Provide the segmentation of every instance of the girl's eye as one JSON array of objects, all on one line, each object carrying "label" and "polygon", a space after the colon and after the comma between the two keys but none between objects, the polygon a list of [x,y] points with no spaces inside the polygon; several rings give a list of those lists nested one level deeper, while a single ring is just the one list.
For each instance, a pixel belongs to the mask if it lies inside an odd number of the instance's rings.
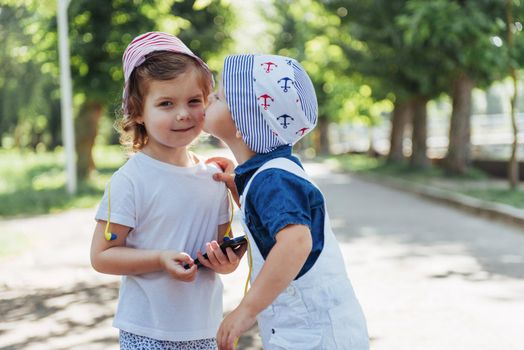
[{"label": "girl's eye", "polygon": [[188,102],[191,104],[198,104],[204,102],[200,99],[193,99]]},{"label": "girl's eye", "polygon": [[163,101],[159,103],[159,106],[164,107],[168,107],[172,105],[172,102],[168,101]]}]

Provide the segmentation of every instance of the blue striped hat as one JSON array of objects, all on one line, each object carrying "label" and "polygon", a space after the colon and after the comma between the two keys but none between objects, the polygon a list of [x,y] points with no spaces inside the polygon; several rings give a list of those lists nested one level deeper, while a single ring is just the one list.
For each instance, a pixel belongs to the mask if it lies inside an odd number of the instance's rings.
[{"label": "blue striped hat", "polygon": [[295,60],[287,57],[272,55],[260,55],[235,55],[227,56],[225,60],[222,80],[227,103],[237,128],[250,149],[257,153],[267,153],[282,145],[293,145],[314,128],[317,122],[318,108],[316,96],[312,82],[302,66]]}]

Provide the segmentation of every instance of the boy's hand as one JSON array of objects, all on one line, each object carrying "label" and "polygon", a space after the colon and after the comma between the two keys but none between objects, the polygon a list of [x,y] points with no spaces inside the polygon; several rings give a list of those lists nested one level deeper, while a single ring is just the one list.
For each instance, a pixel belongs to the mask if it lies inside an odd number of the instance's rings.
[{"label": "boy's hand", "polygon": [[255,325],[256,316],[250,314],[246,308],[242,307],[242,303],[229,314],[224,319],[221,324],[217,333],[217,342],[219,350],[233,350],[235,347],[236,340],[245,332]]},{"label": "boy's hand", "polygon": [[206,163],[215,163],[222,169],[223,173],[217,173],[213,175],[213,179],[217,181],[224,182],[231,193],[238,207],[240,207],[238,191],[235,184],[234,179],[235,175],[234,174],[235,163],[231,160],[227,158],[223,157],[212,157],[208,159],[207,158]]},{"label": "boy's hand", "polygon": [[[171,251],[165,251],[160,254],[160,263],[164,270],[167,272],[175,279],[186,282],[191,282],[196,278],[197,270],[197,266],[195,265],[193,260],[188,254]],[[183,266],[187,264],[190,267],[187,269]]]},{"label": "boy's hand", "polygon": [[238,266],[241,258],[245,252],[247,248],[247,244],[243,245],[234,251],[231,247],[226,248],[226,254],[223,253],[217,241],[213,241],[206,244],[206,248],[207,258],[203,256],[202,252],[198,251],[197,255],[199,262],[201,262],[203,266],[207,267],[213,270],[217,273],[224,274],[228,274],[234,271]]}]

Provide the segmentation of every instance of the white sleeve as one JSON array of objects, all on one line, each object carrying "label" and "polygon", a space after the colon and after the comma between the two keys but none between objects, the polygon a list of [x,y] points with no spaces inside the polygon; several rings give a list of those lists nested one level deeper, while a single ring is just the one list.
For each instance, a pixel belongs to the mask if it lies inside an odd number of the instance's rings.
[{"label": "white sleeve", "polygon": [[[112,177],[110,181],[106,186],[104,195],[99,205],[95,218],[97,220],[101,220],[108,221],[109,216],[110,222],[126,226],[132,228],[136,228],[136,217],[134,187],[132,182],[118,170]],[[109,192],[110,194],[110,207],[108,203]]]},{"label": "white sleeve", "polygon": [[220,201],[219,218],[219,224],[224,224],[229,222],[230,221],[231,211],[232,210],[229,197],[228,194],[229,193],[225,185],[224,184],[224,189],[222,197]]}]

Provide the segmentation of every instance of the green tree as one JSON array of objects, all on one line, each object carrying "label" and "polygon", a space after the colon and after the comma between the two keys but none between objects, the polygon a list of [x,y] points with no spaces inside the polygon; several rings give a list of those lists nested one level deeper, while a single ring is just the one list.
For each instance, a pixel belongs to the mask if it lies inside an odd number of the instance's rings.
[{"label": "green tree", "polygon": [[411,165],[424,168],[430,166],[426,153],[427,115],[426,105],[429,100],[437,96],[446,89],[445,81],[441,74],[443,70],[442,63],[431,50],[417,42],[407,40],[405,31],[398,18],[406,13],[406,2],[385,0],[365,1],[352,0],[342,1],[324,0],[323,2],[330,11],[339,15],[341,19],[341,33],[349,33],[352,41],[340,44],[351,63],[351,69],[367,78],[372,86],[376,99],[389,98],[395,105],[392,118],[392,127],[390,160],[396,161],[402,159],[402,142],[405,124],[411,119],[413,124]]},{"label": "green tree", "polygon": [[504,37],[506,42],[508,55],[508,69],[511,79],[513,87],[513,92],[510,98],[510,115],[513,140],[511,146],[511,155],[508,163],[508,178],[510,187],[513,189],[517,188],[520,180],[518,154],[517,156],[518,144],[518,129],[516,116],[517,108],[517,103],[519,95],[518,84],[518,76],[517,69],[523,65],[522,57],[524,45],[524,39],[522,35],[522,23],[520,19],[524,14],[524,10],[519,1],[510,0],[506,0],[505,5],[505,23],[506,34]]},{"label": "green tree", "polygon": [[78,168],[79,178],[85,178],[94,167],[91,151],[97,134],[99,121],[106,110],[112,111],[119,106],[123,79],[121,64],[121,56],[126,46],[132,38],[141,33],[154,30],[163,30],[182,37],[196,52],[206,58],[228,41],[225,29],[231,24],[225,20],[231,18],[229,7],[221,2],[212,3],[200,1],[143,1],[139,3],[115,0],[111,1],[93,0],[79,0],[71,3],[70,9],[71,27],[71,51],[72,75],[74,80],[75,100],[81,102],[76,124],[77,136]]},{"label": "green tree", "polygon": [[[94,166],[91,151],[98,129],[99,120],[105,115],[112,116],[120,104],[123,76],[121,65],[121,56],[126,46],[133,37],[146,31],[161,30],[178,35],[198,54],[218,68],[220,56],[227,49],[231,40],[228,34],[232,32],[235,25],[233,13],[228,1],[175,1],[145,0],[128,2],[124,1],[77,0],[69,3],[69,19],[72,74],[76,115],[75,120],[77,136],[78,172],[80,179],[86,178]],[[0,37],[5,38],[0,56],[0,143],[9,137],[16,146],[22,147],[43,144],[53,147],[60,143],[60,105],[57,32],[56,21],[56,0],[0,0]]]},{"label": "green tree", "polygon": [[2,143],[4,139],[11,139],[7,146],[36,148],[37,145],[46,145],[52,147],[60,143],[59,116],[57,112],[59,105],[58,85],[55,73],[52,68],[47,62],[47,56],[39,52],[38,47],[42,47],[48,44],[47,37],[40,37],[38,41],[35,32],[45,33],[49,20],[48,13],[36,11],[37,4],[31,1],[17,2],[16,1],[0,1],[0,37],[4,38],[0,55],[0,122],[0,145],[4,146]]},{"label": "green tree", "polygon": [[[436,0],[431,2],[419,0],[407,0],[404,13],[397,20],[405,34],[405,39],[410,45],[424,47],[440,62],[439,68],[443,69],[438,73],[447,79],[453,107],[450,122],[448,151],[444,163],[446,169],[452,173],[464,173],[467,169],[471,162],[470,147],[470,124],[472,91],[475,86],[482,88],[501,75],[507,55],[504,49],[493,44],[493,38],[501,33],[501,26],[499,22],[492,19],[504,11],[500,3],[487,0]],[[436,73],[428,69],[428,74]]]},{"label": "green tree", "polygon": [[350,68],[351,63],[344,54],[342,45],[350,45],[352,40],[349,34],[340,30],[341,21],[339,15],[327,11],[320,2],[309,0],[298,1],[277,1],[273,2],[276,15],[270,12],[271,21],[274,25],[274,49],[275,53],[293,57],[300,61],[308,72],[315,87],[319,106],[319,118],[314,143],[317,153],[325,154],[329,152],[328,124],[332,122],[350,121],[357,122],[373,126],[379,122],[384,111],[391,108],[390,104],[376,101],[372,96],[372,89],[358,72]]}]

